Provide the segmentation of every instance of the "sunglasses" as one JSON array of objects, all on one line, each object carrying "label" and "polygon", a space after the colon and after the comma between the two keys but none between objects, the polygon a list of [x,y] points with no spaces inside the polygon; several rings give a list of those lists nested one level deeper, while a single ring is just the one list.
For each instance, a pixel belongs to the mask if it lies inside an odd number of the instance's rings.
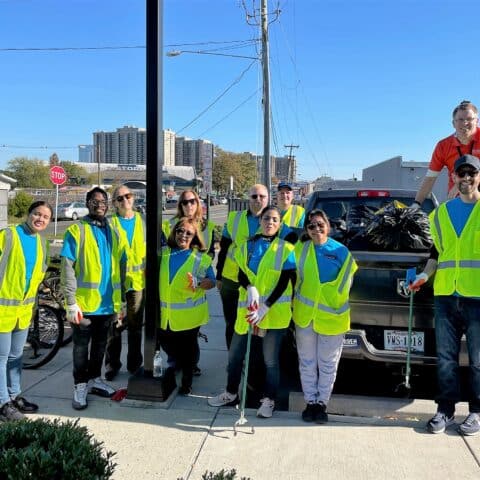
[{"label": "sunglasses", "polygon": [[189,204],[194,205],[196,203],[196,199],[192,198],[194,199],[185,199],[181,201],[181,205],[186,206]]},{"label": "sunglasses", "polygon": [[191,237],[195,235],[195,232],[192,232],[183,228],[179,228],[177,229],[176,230],[176,234],[179,235],[183,235],[187,237]]},{"label": "sunglasses", "polygon": [[326,225],[327,224],[314,222],[312,223],[307,224],[307,229],[309,230],[313,230],[319,228],[321,229],[326,227]]},{"label": "sunglasses", "polygon": [[249,197],[252,198],[250,199],[257,200],[257,198],[263,199],[267,198],[267,195],[253,194]]},{"label": "sunglasses", "polygon": [[472,178],[476,177],[479,172],[477,170],[465,169],[463,170],[455,173],[459,178],[463,178],[467,175],[471,178]]},{"label": "sunglasses", "polygon": [[133,195],[132,193],[128,193],[126,194],[117,196],[115,199],[118,202],[122,202],[124,199],[129,200],[133,197]]}]

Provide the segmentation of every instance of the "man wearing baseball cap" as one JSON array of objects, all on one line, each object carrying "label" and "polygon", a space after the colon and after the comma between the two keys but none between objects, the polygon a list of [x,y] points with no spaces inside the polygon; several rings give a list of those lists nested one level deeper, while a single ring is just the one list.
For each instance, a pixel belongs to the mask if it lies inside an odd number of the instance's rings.
[{"label": "man wearing baseball cap", "polygon": [[453,178],[455,185],[459,192],[459,196],[442,204],[430,214],[430,226],[434,244],[431,255],[423,272],[419,274],[410,286],[411,290],[416,291],[435,273],[434,286],[435,326],[437,357],[437,374],[439,394],[436,398],[437,412],[427,424],[427,430],[433,433],[441,433],[454,422],[455,405],[460,399],[459,356],[462,334],[465,333],[469,357],[470,384],[469,415],[458,427],[460,433],[468,436],[480,433],[480,237],[480,159],[467,153],[455,161]]},{"label": "man wearing baseball cap", "polygon": [[290,228],[303,228],[305,216],[305,209],[299,205],[293,205],[293,190],[291,184],[287,182],[280,182],[278,185],[277,203],[282,215],[282,223]]}]

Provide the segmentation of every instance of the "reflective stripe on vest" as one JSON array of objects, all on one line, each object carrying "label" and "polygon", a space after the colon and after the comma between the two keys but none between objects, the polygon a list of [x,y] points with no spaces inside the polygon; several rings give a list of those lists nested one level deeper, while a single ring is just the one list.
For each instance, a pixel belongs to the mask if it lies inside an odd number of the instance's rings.
[{"label": "reflective stripe on vest", "polygon": [[199,306],[203,304],[207,301],[206,297],[203,297],[193,301],[191,299],[187,299],[184,303],[169,303],[161,301],[160,303],[161,307],[165,308],[169,308],[173,310],[181,310],[188,309],[190,308]]},{"label": "reflective stripe on vest", "polygon": [[434,216],[433,218],[438,238],[439,243],[442,250],[444,249],[443,244],[442,230],[440,225],[439,214],[438,215],[439,209],[437,208],[434,212]]},{"label": "reflective stripe on vest", "polygon": [[[287,295],[283,295],[274,303],[277,304],[286,303],[290,303],[291,301],[291,296]],[[246,308],[248,305],[247,301],[239,301],[238,306],[242,308]],[[265,295],[260,297],[259,303],[264,303],[268,299],[270,295]]]},{"label": "reflective stripe on vest", "polygon": [[[87,282],[84,280],[85,276],[85,255],[79,255],[79,274],[77,278],[77,288],[96,289],[100,288],[100,283],[92,282]],[[85,247],[85,224],[79,223],[78,225],[80,233],[79,252],[83,252]]]},{"label": "reflective stripe on vest", "polygon": [[5,246],[0,261],[0,282],[2,282],[5,277],[5,274],[7,266],[8,259],[12,249],[12,240],[13,242],[12,236],[13,236],[12,232],[9,228],[5,230]]},{"label": "reflective stripe on vest", "polygon": [[[328,313],[337,314],[341,314],[347,311],[350,307],[348,300],[341,306],[337,310],[322,304],[318,304],[317,307],[318,309]],[[299,301],[306,305],[310,307],[315,307],[315,302],[303,296],[299,292],[295,293],[295,298]]]}]

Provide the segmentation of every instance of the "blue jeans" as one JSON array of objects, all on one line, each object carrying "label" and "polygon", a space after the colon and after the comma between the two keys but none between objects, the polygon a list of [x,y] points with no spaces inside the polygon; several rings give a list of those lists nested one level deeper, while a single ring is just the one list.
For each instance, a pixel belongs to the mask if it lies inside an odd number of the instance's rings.
[{"label": "blue jeans", "polygon": [[0,407],[20,394],[21,390],[21,378],[22,366],[23,350],[28,334],[28,328],[22,330],[16,329],[11,332],[4,332],[0,333]]},{"label": "blue jeans", "polygon": [[480,300],[471,298],[451,296],[438,296],[434,297],[435,305],[435,323],[437,355],[438,359],[437,370],[439,393],[436,399],[438,410],[449,415],[453,414],[455,410],[455,405],[460,399],[459,356],[462,334],[465,333],[469,358],[469,381],[470,385],[469,404],[470,412],[480,413]]},{"label": "blue jeans", "polygon": [[[275,400],[280,378],[279,361],[279,354],[281,344],[287,329],[269,329],[262,340],[263,354],[266,372],[265,377],[265,382],[263,390],[263,396]],[[229,351],[227,391],[233,394],[237,394],[241,379],[243,363],[245,356],[247,344],[247,335],[239,335],[234,332]],[[257,368],[255,364],[250,364],[248,368],[253,369]]]}]

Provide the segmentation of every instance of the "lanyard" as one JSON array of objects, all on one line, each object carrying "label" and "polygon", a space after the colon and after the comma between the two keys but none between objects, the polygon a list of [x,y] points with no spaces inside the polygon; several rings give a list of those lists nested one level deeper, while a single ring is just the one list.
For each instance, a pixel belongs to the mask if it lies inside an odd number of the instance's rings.
[{"label": "lanyard", "polygon": [[[471,155],[473,151],[473,149],[475,142],[473,139],[472,142],[470,144],[470,151],[468,153]],[[461,150],[460,146],[456,146],[457,151],[459,156],[460,157],[464,155]]]}]

